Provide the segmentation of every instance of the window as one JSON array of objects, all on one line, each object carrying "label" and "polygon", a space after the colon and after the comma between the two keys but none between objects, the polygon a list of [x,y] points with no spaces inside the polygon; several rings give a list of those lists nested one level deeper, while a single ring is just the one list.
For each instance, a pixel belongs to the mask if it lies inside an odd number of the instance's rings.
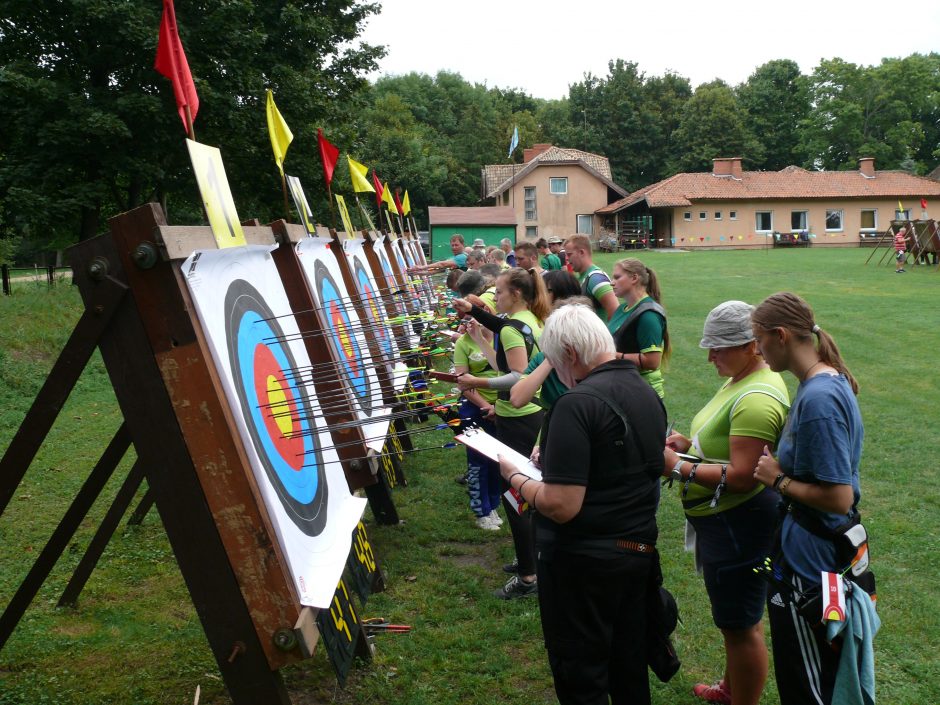
[{"label": "window", "polygon": [[862,209],[860,216],[860,229],[864,231],[873,231],[877,230],[877,209]]},{"label": "window", "polygon": [[718,221],[722,220],[722,212],[720,211],[715,211],[714,214],[714,220],[718,220]]},{"label": "window", "polygon": [[910,220],[910,209],[901,209],[899,210],[895,210],[895,220],[902,220],[906,221]]},{"label": "window", "polygon": [[808,229],[808,211],[791,211],[791,231],[803,231]]},{"label": "window", "polygon": [[525,220],[530,221],[537,220],[536,191],[536,187],[524,187],[524,194]]},{"label": "window", "polygon": [[826,210],[826,231],[843,231],[843,210]]},{"label": "window", "polygon": [[729,219],[732,220],[737,220],[737,212],[735,211],[729,211]]},{"label": "window", "polygon": [[525,237],[528,239],[538,239],[538,226],[527,226],[525,232]]},{"label": "window", "polygon": [[756,231],[761,232],[769,232],[773,230],[773,224],[772,211],[756,211]]},{"label": "window", "polygon": [[509,205],[510,201],[510,192],[507,190],[503,195],[502,201],[504,206],[505,205]]},{"label": "window", "polygon": [[705,212],[699,212],[699,220],[701,221],[705,221],[707,217],[707,213]]},{"label": "window", "polygon": [[568,194],[568,181],[567,177],[552,177],[550,180],[550,194],[563,195]]},{"label": "window", "polygon": [[588,236],[593,235],[593,216],[589,214],[585,215],[577,215],[577,233],[588,235]]},{"label": "window", "polygon": [[683,216],[685,221],[689,221],[689,223],[692,219],[692,215],[691,212],[684,212]]}]

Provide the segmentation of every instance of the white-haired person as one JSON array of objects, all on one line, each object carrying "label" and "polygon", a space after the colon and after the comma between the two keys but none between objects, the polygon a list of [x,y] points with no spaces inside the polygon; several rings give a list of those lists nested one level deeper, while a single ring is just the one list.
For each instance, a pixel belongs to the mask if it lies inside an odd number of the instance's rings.
[{"label": "white-haired person", "polygon": [[[751,328],[752,306],[742,301],[727,301],[712,309],[706,319],[700,346],[708,351],[708,361],[714,365],[719,376],[728,379],[692,420],[689,437],[674,432],[666,439],[665,468],[677,486],[688,524],[694,530],[695,562],[702,572],[714,623],[723,635],[725,658],[724,677],[713,685],[697,683],[692,694],[707,702],[741,705],[756,705],[760,700],[768,672],[768,654],[762,628],[767,583],[755,570],[770,553],[778,520],[777,495],[755,480],[753,471],[766,446],[774,449],[785,423],[790,402],[782,376],[772,370],[761,356]],[[691,454],[700,460],[685,461],[675,451]]]},{"label": "white-haired person", "polygon": [[537,566],[541,623],[559,703],[650,703],[646,653],[646,599],[649,579],[654,567],[657,532],[656,516],[663,466],[662,445],[666,430],[666,415],[661,400],[641,377],[632,361],[615,359],[614,340],[597,315],[587,305],[567,304],[550,315],[540,340],[542,349],[569,391],[556,400],[540,451],[542,481],[533,480],[503,459],[499,471],[536,513]]},{"label": "white-haired person", "polygon": [[501,239],[499,247],[505,254],[505,262],[510,268],[517,266],[516,258],[512,243],[508,237]]}]

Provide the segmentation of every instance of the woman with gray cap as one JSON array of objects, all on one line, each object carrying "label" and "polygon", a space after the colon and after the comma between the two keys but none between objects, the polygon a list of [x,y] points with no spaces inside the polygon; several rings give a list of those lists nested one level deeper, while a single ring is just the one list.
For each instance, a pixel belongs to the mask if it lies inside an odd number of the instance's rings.
[{"label": "woman with gray cap", "polygon": [[[742,705],[758,704],[768,673],[768,654],[761,627],[767,583],[752,570],[768,556],[777,522],[777,495],[754,478],[753,471],[765,447],[774,447],[784,426],[789,406],[788,392],[781,376],[771,370],[761,356],[752,331],[750,318],[753,307],[741,301],[727,301],[714,308],[707,316],[700,347],[708,350],[708,358],[721,377],[729,378],[692,421],[690,438],[674,432],[666,439],[665,476],[677,483],[688,524],[694,534],[696,563],[702,571],[714,622],[723,634],[726,657],[724,678],[714,685],[698,684],[693,690],[694,695],[708,702]],[[695,460],[683,459],[678,453],[691,454]]]}]

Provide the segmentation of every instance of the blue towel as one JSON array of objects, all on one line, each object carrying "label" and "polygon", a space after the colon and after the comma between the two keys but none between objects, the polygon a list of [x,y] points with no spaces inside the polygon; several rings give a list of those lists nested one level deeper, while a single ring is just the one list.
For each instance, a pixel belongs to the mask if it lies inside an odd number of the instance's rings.
[{"label": "blue towel", "polygon": [[874,603],[865,591],[853,585],[851,591],[846,590],[846,620],[841,622],[831,620],[827,626],[827,639],[830,643],[840,634],[843,640],[839,666],[834,686],[832,705],[875,705],[875,684],[873,639],[882,624],[876,612]]}]

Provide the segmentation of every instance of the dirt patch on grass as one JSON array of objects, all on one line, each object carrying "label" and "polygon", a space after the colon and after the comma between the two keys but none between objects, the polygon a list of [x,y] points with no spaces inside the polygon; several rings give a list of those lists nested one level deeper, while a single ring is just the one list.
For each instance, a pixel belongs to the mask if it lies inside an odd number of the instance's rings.
[{"label": "dirt patch on grass", "polygon": [[466,543],[462,542],[448,542],[440,545],[438,555],[442,558],[460,567],[477,567],[490,570],[494,564],[494,557],[496,552],[491,544]]}]

